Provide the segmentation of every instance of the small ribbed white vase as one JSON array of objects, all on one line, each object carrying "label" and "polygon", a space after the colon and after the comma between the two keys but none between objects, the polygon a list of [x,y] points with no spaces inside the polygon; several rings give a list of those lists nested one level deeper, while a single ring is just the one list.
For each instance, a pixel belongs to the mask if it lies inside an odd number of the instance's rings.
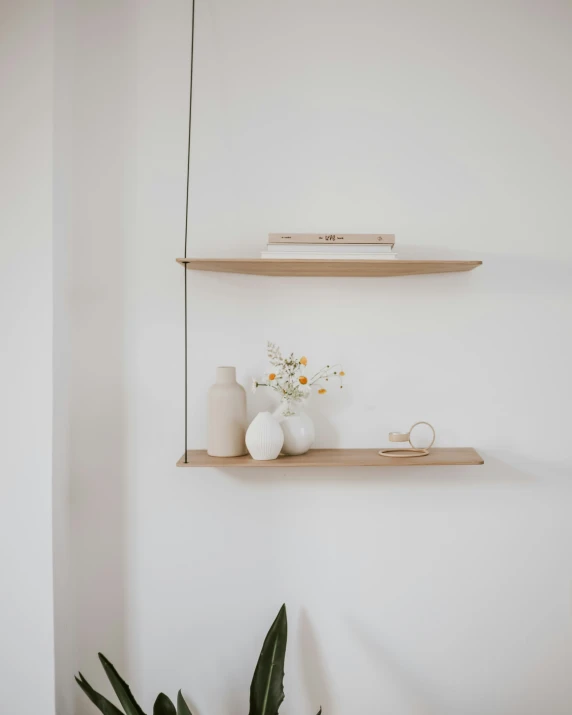
[{"label": "small ribbed white vase", "polygon": [[276,459],[280,453],[284,442],[284,435],[280,425],[270,412],[260,412],[251,423],[246,433],[246,445],[253,459],[256,460],[266,461]]}]

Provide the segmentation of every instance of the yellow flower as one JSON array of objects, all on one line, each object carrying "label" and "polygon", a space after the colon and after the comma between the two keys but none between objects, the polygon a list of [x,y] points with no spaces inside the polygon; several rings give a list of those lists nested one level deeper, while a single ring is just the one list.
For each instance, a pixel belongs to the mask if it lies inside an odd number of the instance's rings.
[{"label": "yellow flower", "polygon": [[339,375],[343,377],[344,375],[345,377],[345,373],[344,371],[340,371],[339,374]]},{"label": "yellow flower", "polygon": [[324,388],[322,388],[318,390],[318,394],[320,394],[321,395],[326,393],[328,391]]},{"label": "yellow flower", "polygon": [[299,379],[300,384],[305,385],[307,384],[308,380],[309,379],[305,376],[300,376]]},{"label": "yellow flower", "polygon": [[276,377],[275,373],[271,373],[268,375],[268,379],[271,381],[273,381]]},{"label": "yellow flower", "polygon": [[307,362],[307,358],[304,356],[302,357],[301,357],[299,361],[302,365],[306,366],[308,361]]}]

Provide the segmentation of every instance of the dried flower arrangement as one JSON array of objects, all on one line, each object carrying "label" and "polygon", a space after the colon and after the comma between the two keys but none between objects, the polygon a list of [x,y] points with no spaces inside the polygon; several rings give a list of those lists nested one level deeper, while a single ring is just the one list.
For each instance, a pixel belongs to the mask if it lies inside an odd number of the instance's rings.
[{"label": "dried flower arrangement", "polygon": [[260,387],[269,387],[279,394],[284,404],[283,414],[291,414],[291,403],[300,402],[308,398],[315,386],[319,395],[325,395],[328,389],[325,385],[332,377],[340,381],[339,388],[343,387],[343,379],[345,372],[337,365],[332,366],[326,365],[309,378],[305,373],[308,361],[305,355],[297,359],[292,352],[287,358],[283,357],[280,348],[272,342],[267,343],[269,361],[273,369],[268,373],[264,382],[253,379],[252,388],[254,392]]}]

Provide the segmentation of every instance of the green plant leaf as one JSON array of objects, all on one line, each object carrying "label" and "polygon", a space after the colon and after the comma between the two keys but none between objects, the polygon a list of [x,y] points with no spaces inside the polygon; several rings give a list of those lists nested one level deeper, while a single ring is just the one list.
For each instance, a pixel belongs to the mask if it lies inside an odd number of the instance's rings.
[{"label": "green plant leaf", "polygon": [[284,675],[284,668],[287,640],[287,625],[286,606],[283,604],[265,639],[254,674],[250,691],[250,710],[249,715],[277,715],[280,705],[284,699],[283,679]]},{"label": "green plant leaf", "polygon": [[145,715],[135,700],[128,685],[122,679],[112,664],[107,660],[103,654],[99,653],[98,655],[103,667],[110,682],[125,712],[125,715]]},{"label": "green plant leaf", "polygon": [[153,711],[153,715],[177,715],[175,707],[171,700],[165,694],[161,693],[157,697],[155,702]]},{"label": "green plant leaf", "polygon": [[94,690],[85,679],[80,671],[79,678],[75,677],[76,682],[93,704],[105,715],[124,715],[119,709],[103,696]]},{"label": "green plant leaf", "polygon": [[182,694],[182,690],[179,690],[177,700],[177,715],[192,715],[192,714]]}]

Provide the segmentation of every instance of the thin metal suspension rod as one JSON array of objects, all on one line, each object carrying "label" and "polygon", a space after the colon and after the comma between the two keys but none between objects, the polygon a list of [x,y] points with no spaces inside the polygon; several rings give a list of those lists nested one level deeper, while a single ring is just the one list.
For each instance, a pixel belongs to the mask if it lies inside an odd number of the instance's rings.
[{"label": "thin metal suspension rod", "polygon": [[[187,160],[186,186],[185,222],[184,245],[184,257],[187,258],[189,199],[191,143],[192,121],[193,85],[194,57],[195,2],[195,0],[192,0],[191,38],[190,73],[189,96],[188,131]],[[184,460],[187,464],[188,438],[188,332],[187,283],[188,271],[185,264],[184,269],[184,356],[185,363],[184,370],[184,427],[185,431],[184,440]]]}]

